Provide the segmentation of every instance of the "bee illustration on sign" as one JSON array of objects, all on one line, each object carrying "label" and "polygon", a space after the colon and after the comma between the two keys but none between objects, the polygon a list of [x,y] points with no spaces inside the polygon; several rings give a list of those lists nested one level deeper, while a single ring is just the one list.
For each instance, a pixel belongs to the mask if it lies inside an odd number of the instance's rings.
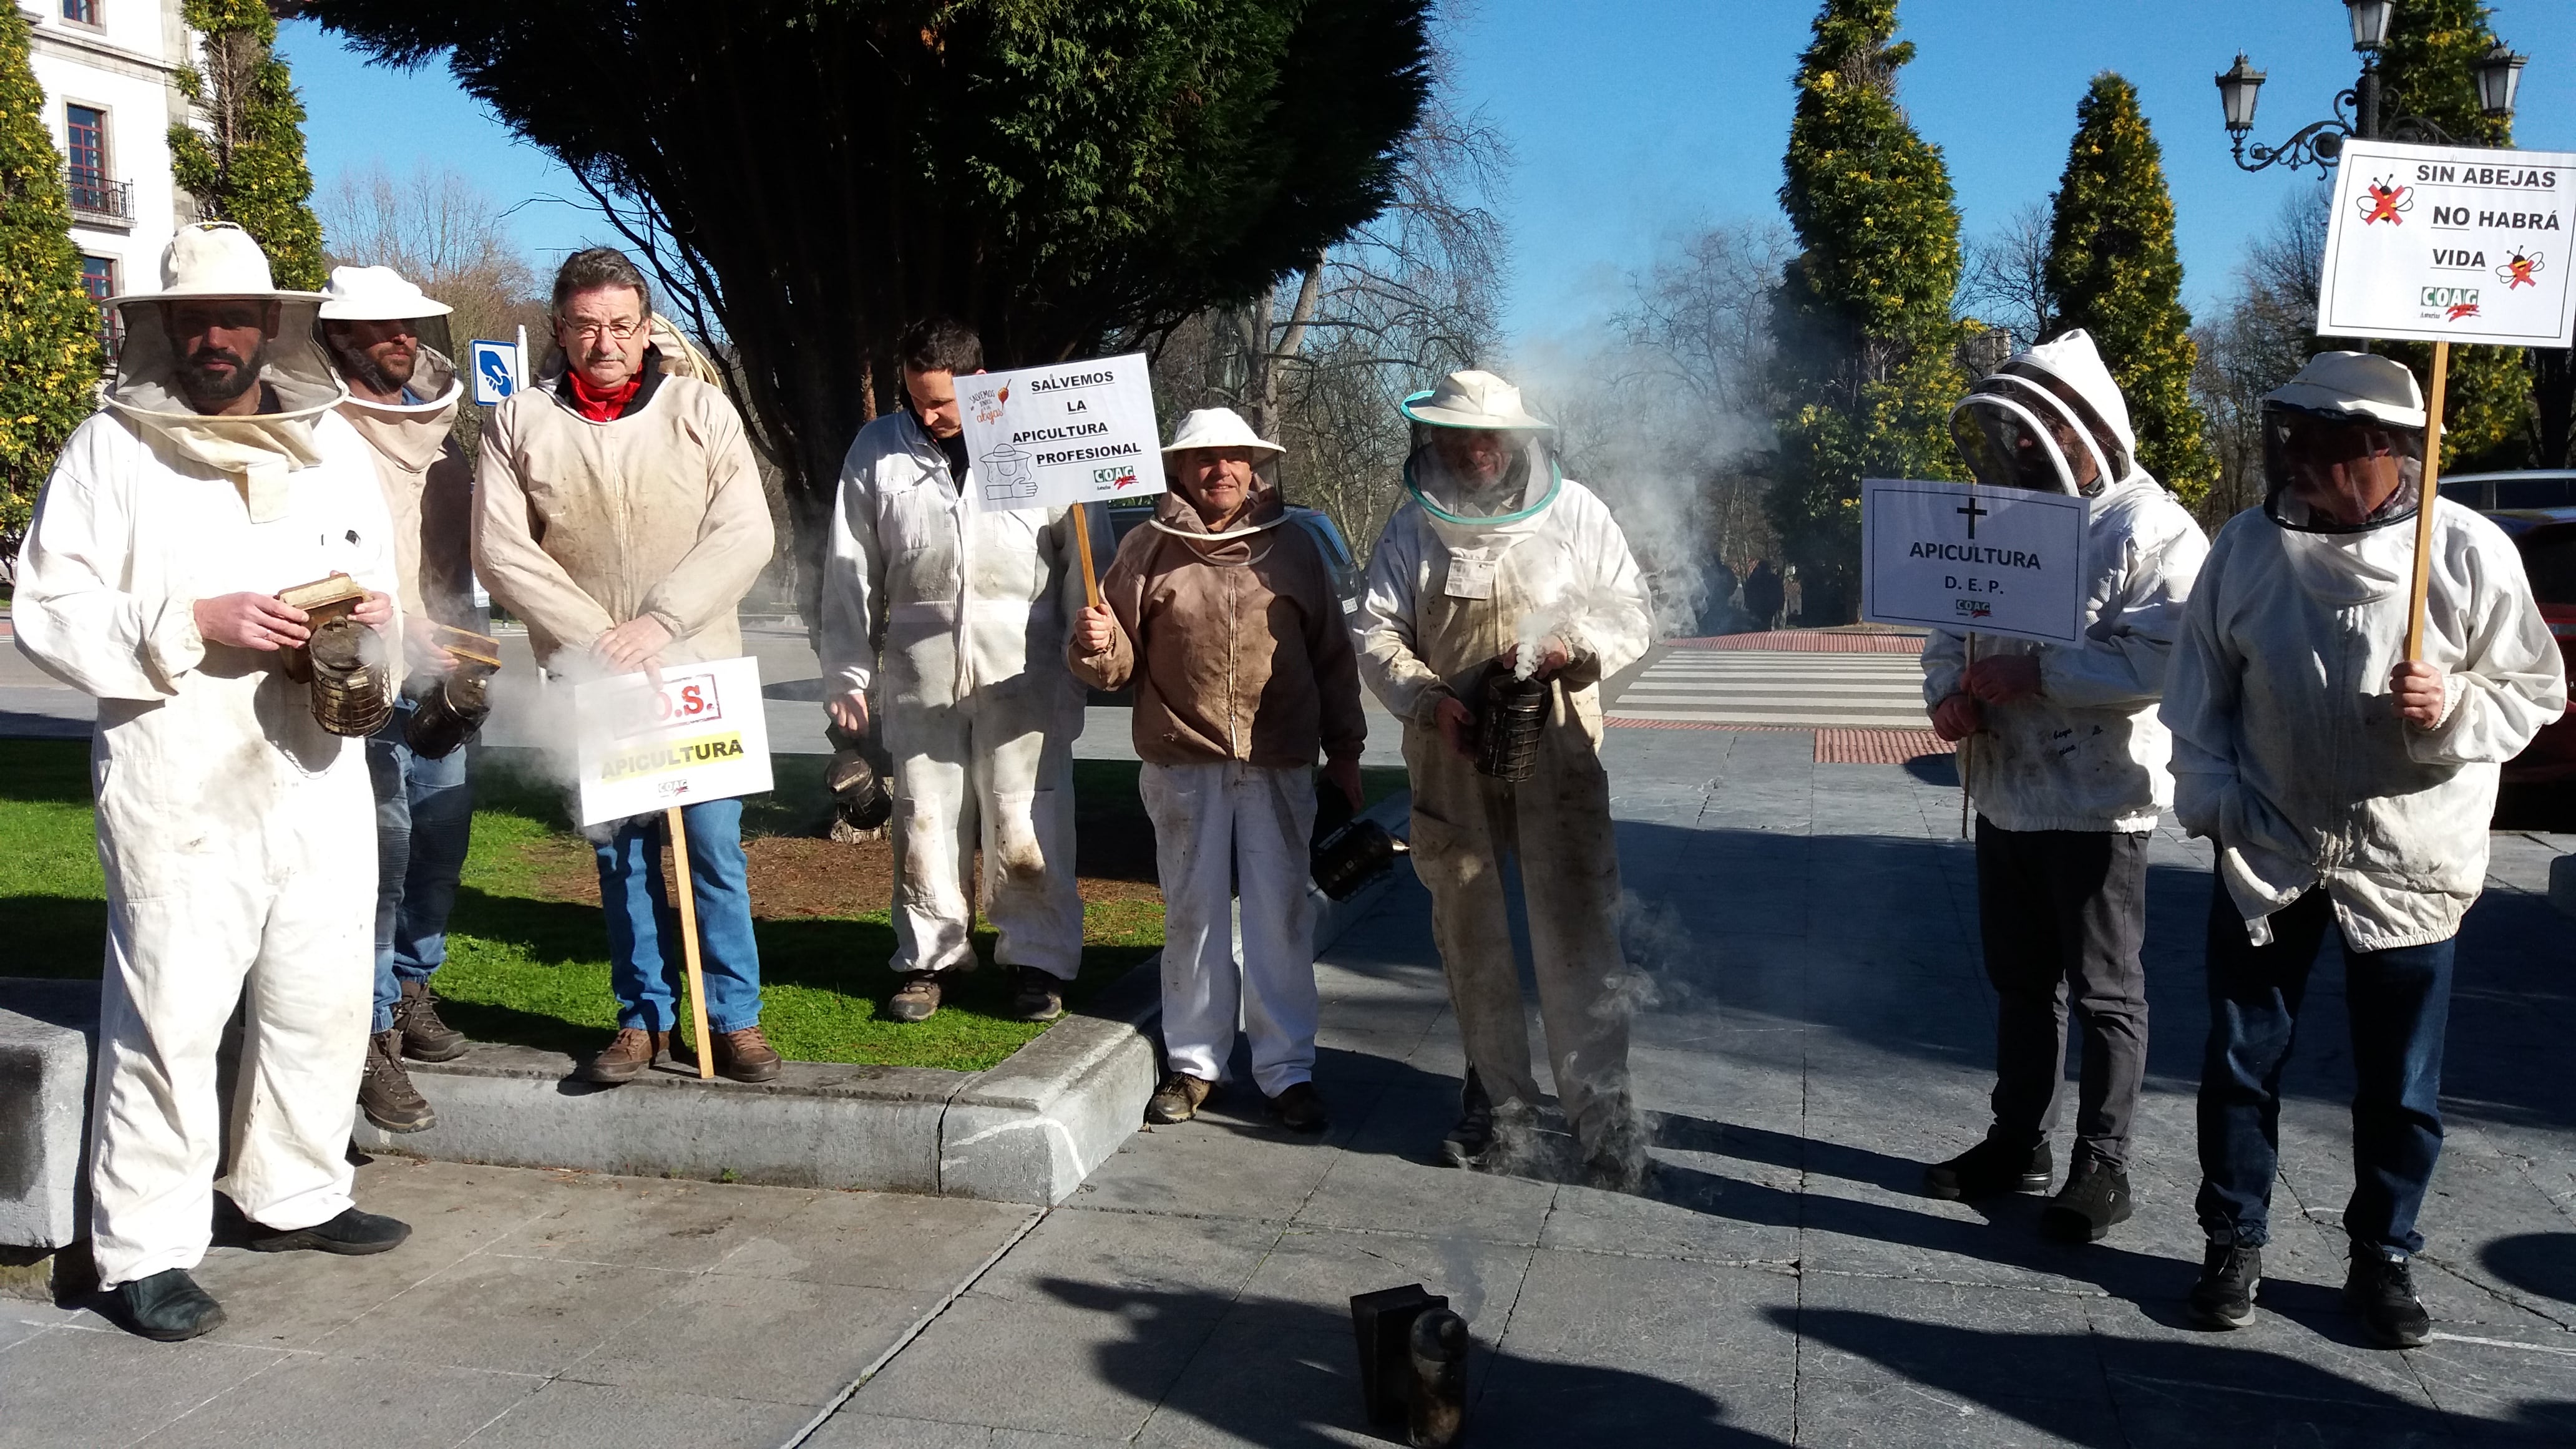
[{"label": "bee illustration on sign", "polygon": [[2543,258],[2537,253],[2527,254],[2518,250],[2509,256],[2505,264],[2496,269],[2497,276],[2508,284],[2508,292],[2522,286],[2537,286],[2537,274],[2545,269]]},{"label": "bee illustration on sign", "polygon": [[2402,225],[2403,213],[2411,212],[2414,204],[2412,188],[2392,185],[2385,177],[2368,183],[2365,196],[2356,202],[2366,225],[2384,221],[2394,225]]}]

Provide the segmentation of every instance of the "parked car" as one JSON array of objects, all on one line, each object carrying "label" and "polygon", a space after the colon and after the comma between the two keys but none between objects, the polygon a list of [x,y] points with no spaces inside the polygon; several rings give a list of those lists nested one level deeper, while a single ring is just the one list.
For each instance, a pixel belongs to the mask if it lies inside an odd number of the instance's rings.
[{"label": "parked car", "polygon": [[[2537,603],[2564,655],[2576,633],[2576,469],[2455,475],[2439,483],[2441,496],[2479,510],[2514,540],[2522,558]],[[2576,710],[2543,729],[2523,752],[2503,766],[2496,824],[2521,828],[2576,829]]]}]

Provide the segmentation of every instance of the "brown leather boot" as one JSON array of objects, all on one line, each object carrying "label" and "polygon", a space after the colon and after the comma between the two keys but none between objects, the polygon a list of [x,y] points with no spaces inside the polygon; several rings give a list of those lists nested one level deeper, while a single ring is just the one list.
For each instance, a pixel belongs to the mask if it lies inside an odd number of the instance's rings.
[{"label": "brown leather boot", "polygon": [[640,1075],[668,1050],[667,1033],[639,1028],[622,1028],[608,1047],[592,1059],[582,1070],[581,1076],[590,1082],[613,1085],[628,1082]]},{"label": "brown leather boot", "polygon": [[401,1034],[401,1053],[414,1059],[429,1062],[445,1062],[463,1054],[469,1044],[464,1034],[446,1025],[437,1013],[435,995],[424,981],[406,980],[401,983],[401,995],[395,1007],[395,1027]]},{"label": "brown leather boot", "polygon": [[435,1125],[435,1111],[413,1085],[401,1060],[401,1032],[397,1029],[373,1035],[369,1040],[357,1099],[365,1118],[384,1130],[397,1133],[419,1132]]},{"label": "brown leather boot", "polygon": [[888,1001],[886,1012],[888,1019],[898,1022],[913,1023],[928,1020],[941,1006],[942,992],[936,973],[928,971],[904,973],[900,978],[901,985]]},{"label": "brown leather boot", "polygon": [[766,1041],[760,1027],[756,1025],[714,1036],[714,1071],[728,1079],[748,1083],[764,1082],[775,1078],[781,1070],[782,1058]]}]

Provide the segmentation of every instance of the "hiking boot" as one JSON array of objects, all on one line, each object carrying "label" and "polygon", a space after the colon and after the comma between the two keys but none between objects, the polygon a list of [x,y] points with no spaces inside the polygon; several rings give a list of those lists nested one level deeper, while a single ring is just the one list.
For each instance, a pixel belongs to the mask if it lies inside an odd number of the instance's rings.
[{"label": "hiking boot", "polygon": [[1939,1200],[1973,1200],[2010,1194],[2046,1191],[2054,1179],[2051,1149],[2045,1141],[2024,1152],[1990,1138],[1958,1156],[1925,1169],[1924,1194]]},{"label": "hiking boot", "polygon": [[1065,983],[1059,978],[1039,968],[1024,965],[1017,968],[1017,985],[1012,1007],[1012,1018],[1022,1022],[1045,1023],[1054,1021],[1065,1015],[1060,991]]},{"label": "hiking boot", "polygon": [[428,1129],[436,1124],[435,1110],[415,1088],[401,1059],[402,1033],[397,1029],[370,1035],[357,1100],[366,1119],[386,1132],[411,1133]]},{"label": "hiking boot", "polygon": [[409,1238],[410,1226],[390,1217],[366,1213],[352,1206],[324,1223],[301,1229],[279,1230],[251,1223],[247,1246],[256,1251],[271,1252],[310,1250],[349,1256],[369,1255],[388,1251]]},{"label": "hiking boot", "polygon": [[394,1009],[394,1027],[401,1034],[400,1053],[424,1062],[445,1062],[463,1054],[469,1046],[466,1036],[443,1023],[436,1010],[436,997],[425,981],[406,980],[401,983],[401,996]]},{"label": "hiking boot", "polygon": [[182,1269],[172,1268],[118,1286],[113,1290],[127,1327],[141,1336],[164,1342],[179,1342],[205,1334],[225,1322],[225,1310]]},{"label": "hiking boot", "polygon": [[2070,1243],[2089,1243],[2101,1240],[2113,1226],[2132,1217],[2132,1194],[2124,1172],[2089,1158],[2076,1163],[2067,1182],[2042,1213],[2038,1227],[2043,1236]]},{"label": "hiking boot", "polygon": [[772,1080],[779,1075],[782,1065],[781,1055],[767,1043],[760,1028],[755,1025],[734,1031],[717,1034],[714,1038],[713,1067],[717,1074],[738,1082],[755,1083]]},{"label": "hiking boot", "polygon": [[2215,1329],[2237,1329],[2251,1321],[2261,1280],[2261,1259],[2259,1246],[2212,1243],[2206,1250],[2201,1276],[2190,1292],[2188,1303],[2190,1317],[2197,1326]]},{"label": "hiking boot", "polygon": [[1169,1125],[1190,1120],[1213,1094],[1215,1083],[1182,1072],[1169,1072],[1150,1100],[1145,1114],[1148,1124]]},{"label": "hiking boot", "polygon": [[929,1019],[941,1006],[941,987],[934,972],[916,971],[901,975],[901,985],[887,1002],[886,1017],[895,1022],[916,1023]]},{"label": "hiking boot", "polygon": [[2404,1258],[2394,1258],[2374,1249],[2355,1247],[2344,1289],[2345,1306],[2360,1320],[2368,1339],[2384,1348],[2412,1348],[2425,1344],[2431,1332],[2429,1316],[2412,1288],[2409,1266]]},{"label": "hiking boot", "polygon": [[1471,1066],[1466,1074],[1461,1096],[1461,1117],[1441,1143],[1441,1158],[1450,1166],[1468,1169],[1481,1167],[1494,1141],[1493,1106],[1475,1070]]},{"label": "hiking boot", "polygon": [[1289,1130],[1301,1133],[1321,1133],[1329,1127],[1329,1117],[1322,1099],[1310,1081],[1291,1084],[1267,1102],[1269,1115]]},{"label": "hiking boot", "polygon": [[628,1027],[620,1029],[610,1045],[582,1068],[581,1076],[590,1082],[614,1085],[632,1081],[668,1052],[668,1033]]}]

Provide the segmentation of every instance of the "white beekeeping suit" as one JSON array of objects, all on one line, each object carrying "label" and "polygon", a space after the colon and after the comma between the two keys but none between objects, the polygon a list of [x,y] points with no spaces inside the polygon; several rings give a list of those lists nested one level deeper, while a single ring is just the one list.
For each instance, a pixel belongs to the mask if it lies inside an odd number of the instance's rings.
[{"label": "white beekeeping suit", "polygon": [[[94,1257],[105,1286],[197,1265],[208,1245],[219,1145],[216,1050],[237,1000],[247,1010],[233,1155],[222,1188],[253,1222],[272,1229],[309,1229],[349,1210],[353,1171],[346,1158],[371,1003],[376,862],[373,805],[362,741],[325,732],[279,654],[213,643],[200,636],[193,604],[238,592],[269,594],[342,571],[375,592],[397,589],[391,527],[366,443],[332,409],[344,395],[312,338],[317,294],[275,293],[257,245],[235,226],[187,227],[164,258],[164,292],[120,299],[127,338],[107,407],[74,432],[38,502],[22,556],[15,610],[18,647],[48,672],[99,700],[92,769],[110,912],[91,1135]],[[178,396],[160,308],[187,297],[275,299],[278,318],[261,376],[276,410],[259,416],[203,417]]]},{"label": "white beekeeping suit", "polygon": [[[1404,726],[1404,751],[1413,786],[1412,858],[1433,899],[1434,929],[1471,1069],[1466,1116],[1448,1151],[1461,1165],[1481,1160],[1480,1097],[1530,1108],[1538,1099],[1500,872],[1502,855],[1517,853],[1551,1071],[1564,1110],[1598,1168],[1633,1154],[1627,1074],[1627,1021],[1604,997],[1623,967],[1618,931],[1619,876],[1602,743],[1598,680],[1638,659],[1651,644],[1651,609],[1641,575],[1617,522],[1593,492],[1561,476],[1544,440],[1547,425],[1524,412],[1517,390],[1489,373],[1466,371],[1404,405],[1418,438],[1406,475],[1411,495],[1388,521],[1372,559],[1357,618],[1362,679]],[[1568,661],[1551,679],[1534,777],[1512,785],[1483,774],[1445,741],[1439,722],[1444,700],[1474,705],[1484,677],[1508,649],[1535,660],[1555,640]],[[1476,434],[1508,448],[1509,458],[1495,482],[1463,482],[1441,460],[1441,430]]]},{"label": "white beekeeping suit", "polygon": [[909,412],[898,410],[863,427],[845,459],[822,583],[821,653],[826,692],[859,692],[869,697],[879,739],[893,759],[896,973],[940,972],[971,964],[969,874],[974,850],[983,849],[982,903],[997,933],[996,961],[1069,980],[1079,972],[1083,910],[1077,893],[1070,746],[1080,731],[1083,696],[1065,661],[1066,638],[1085,595],[1070,509],[1006,511],[977,508],[966,497],[975,475],[956,478],[941,447]]}]

